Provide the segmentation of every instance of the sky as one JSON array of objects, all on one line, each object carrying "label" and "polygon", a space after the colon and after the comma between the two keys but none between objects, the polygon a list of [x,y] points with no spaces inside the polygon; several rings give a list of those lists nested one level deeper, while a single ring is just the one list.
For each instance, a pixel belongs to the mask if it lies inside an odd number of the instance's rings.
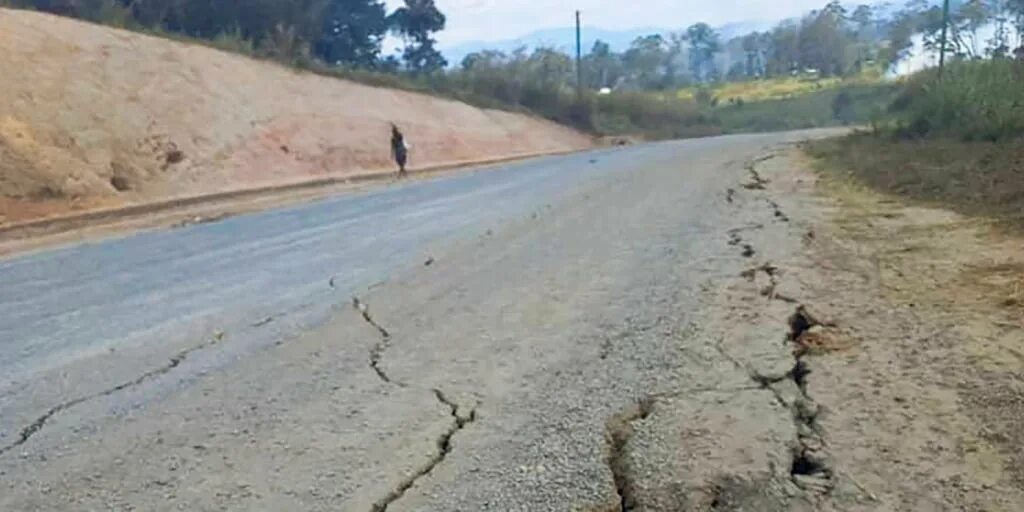
[{"label": "sky", "polygon": [[[682,28],[701,20],[715,26],[731,22],[750,21],[774,21],[800,15],[825,4],[826,0],[568,0],[434,0],[447,17],[447,28],[437,38],[441,49],[469,41],[491,41],[515,38],[539,29],[564,27],[573,25],[574,10],[582,10],[583,24],[614,30],[648,27]],[[403,4],[402,0],[386,0],[390,10]]]}]

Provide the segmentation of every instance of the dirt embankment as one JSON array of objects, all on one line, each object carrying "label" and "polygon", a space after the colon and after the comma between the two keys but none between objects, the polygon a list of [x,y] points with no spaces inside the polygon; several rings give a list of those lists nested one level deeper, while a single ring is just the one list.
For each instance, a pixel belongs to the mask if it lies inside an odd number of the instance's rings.
[{"label": "dirt embankment", "polygon": [[402,127],[412,146],[412,168],[417,168],[580,149],[593,143],[587,136],[556,124],[522,115],[483,109],[429,96],[368,86],[306,73],[202,47],[32,12],[0,10],[0,90],[0,226],[82,211],[387,170],[391,168],[388,126],[392,121]]}]

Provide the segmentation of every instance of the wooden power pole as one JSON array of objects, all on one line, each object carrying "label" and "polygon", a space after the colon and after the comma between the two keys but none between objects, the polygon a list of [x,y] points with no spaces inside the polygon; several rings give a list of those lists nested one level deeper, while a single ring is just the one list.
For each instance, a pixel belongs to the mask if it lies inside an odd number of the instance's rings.
[{"label": "wooden power pole", "polygon": [[577,14],[577,99],[583,99],[583,49],[582,30],[580,24],[580,12],[578,9]]},{"label": "wooden power pole", "polygon": [[950,17],[950,0],[944,0],[943,11],[943,23],[941,35],[939,65],[939,75],[941,79],[943,73],[945,61],[945,56],[947,48],[949,19]]}]

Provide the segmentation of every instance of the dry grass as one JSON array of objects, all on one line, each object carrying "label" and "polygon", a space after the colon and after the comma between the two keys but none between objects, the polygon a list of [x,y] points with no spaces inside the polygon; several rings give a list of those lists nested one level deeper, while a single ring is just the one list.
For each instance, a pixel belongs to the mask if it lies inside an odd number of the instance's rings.
[{"label": "dry grass", "polygon": [[901,140],[864,134],[856,134],[848,137],[814,142],[806,146],[807,153],[818,159],[821,168],[872,189],[929,206],[948,208],[969,216],[984,217],[1016,230],[1024,230],[1024,140],[1010,140],[1003,142],[967,142],[950,139]]},{"label": "dry grass", "polygon": [[1024,196],[1020,144],[969,143],[945,141],[894,142],[865,135],[854,136],[811,143],[804,149],[815,158],[824,192],[840,201],[843,209],[836,222],[849,237],[874,247],[873,256],[883,294],[896,302],[927,304],[970,317],[1005,317],[1012,325],[1024,316]]},{"label": "dry grass", "polygon": [[[738,82],[727,82],[716,85],[711,90],[711,94],[722,104],[735,100],[741,100],[745,102],[754,102],[787,99],[819,91],[845,86],[876,84],[882,81],[880,73],[872,71],[854,77],[846,78],[832,77],[828,78],[806,77],[784,77]],[[677,94],[680,99],[689,100],[694,100],[698,92],[697,88],[690,87],[679,90]]]}]

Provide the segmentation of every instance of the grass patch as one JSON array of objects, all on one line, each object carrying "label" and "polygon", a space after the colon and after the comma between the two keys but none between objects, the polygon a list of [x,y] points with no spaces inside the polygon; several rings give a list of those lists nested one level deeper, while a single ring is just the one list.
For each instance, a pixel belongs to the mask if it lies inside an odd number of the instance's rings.
[{"label": "grass patch", "polygon": [[[821,78],[814,76],[794,76],[732,82],[724,82],[713,85],[707,92],[720,104],[740,102],[744,103],[781,100],[845,86],[879,84],[882,80],[882,71],[877,69],[871,69],[852,77],[841,78],[837,77]],[[696,100],[700,94],[701,87],[688,87],[678,91],[677,96],[684,100]]]},{"label": "grass patch", "polygon": [[[839,87],[812,92],[785,99],[724,105],[715,109],[714,114],[719,119],[724,132],[751,132],[802,129],[845,124],[867,124],[883,113],[898,91],[898,85],[881,83]],[[838,113],[836,109],[837,97],[844,94],[848,97],[848,102]]]},{"label": "grass patch", "polygon": [[[838,86],[841,82],[841,78],[828,78],[822,79],[814,78],[786,77],[761,80],[755,80],[739,82],[728,82],[716,85],[710,91],[711,95],[721,103],[739,100],[746,102],[754,102],[779,100],[814,92]],[[687,88],[679,91],[678,96],[682,99],[696,99],[699,88]]]},{"label": "grass patch", "polygon": [[959,138],[965,140],[982,140],[993,141],[1016,138],[1024,133],[1024,62],[1006,59],[994,59],[985,61],[961,61],[950,63],[940,79],[937,70],[926,71],[914,76],[893,103],[891,111],[896,115],[902,134],[912,137],[938,136]]},{"label": "grass patch", "polygon": [[890,194],[929,206],[947,208],[966,215],[992,218],[1016,230],[1024,230],[1024,138],[997,142],[967,141],[956,138],[936,138],[913,140],[859,133],[850,136],[807,143],[804,147],[807,153],[818,160],[820,168],[824,171],[884,193]]},{"label": "grass patch", "polygon": [[639,133],[653,139],[663,139],[697,137],[720,134],[722,130],[719,122],[716,118],[701,111],[695,102],[681,100],[652,93],[634,92],[618,92],[596,97],[594,116],[594,127],[597,132],[604,135],[630,135]]}]

